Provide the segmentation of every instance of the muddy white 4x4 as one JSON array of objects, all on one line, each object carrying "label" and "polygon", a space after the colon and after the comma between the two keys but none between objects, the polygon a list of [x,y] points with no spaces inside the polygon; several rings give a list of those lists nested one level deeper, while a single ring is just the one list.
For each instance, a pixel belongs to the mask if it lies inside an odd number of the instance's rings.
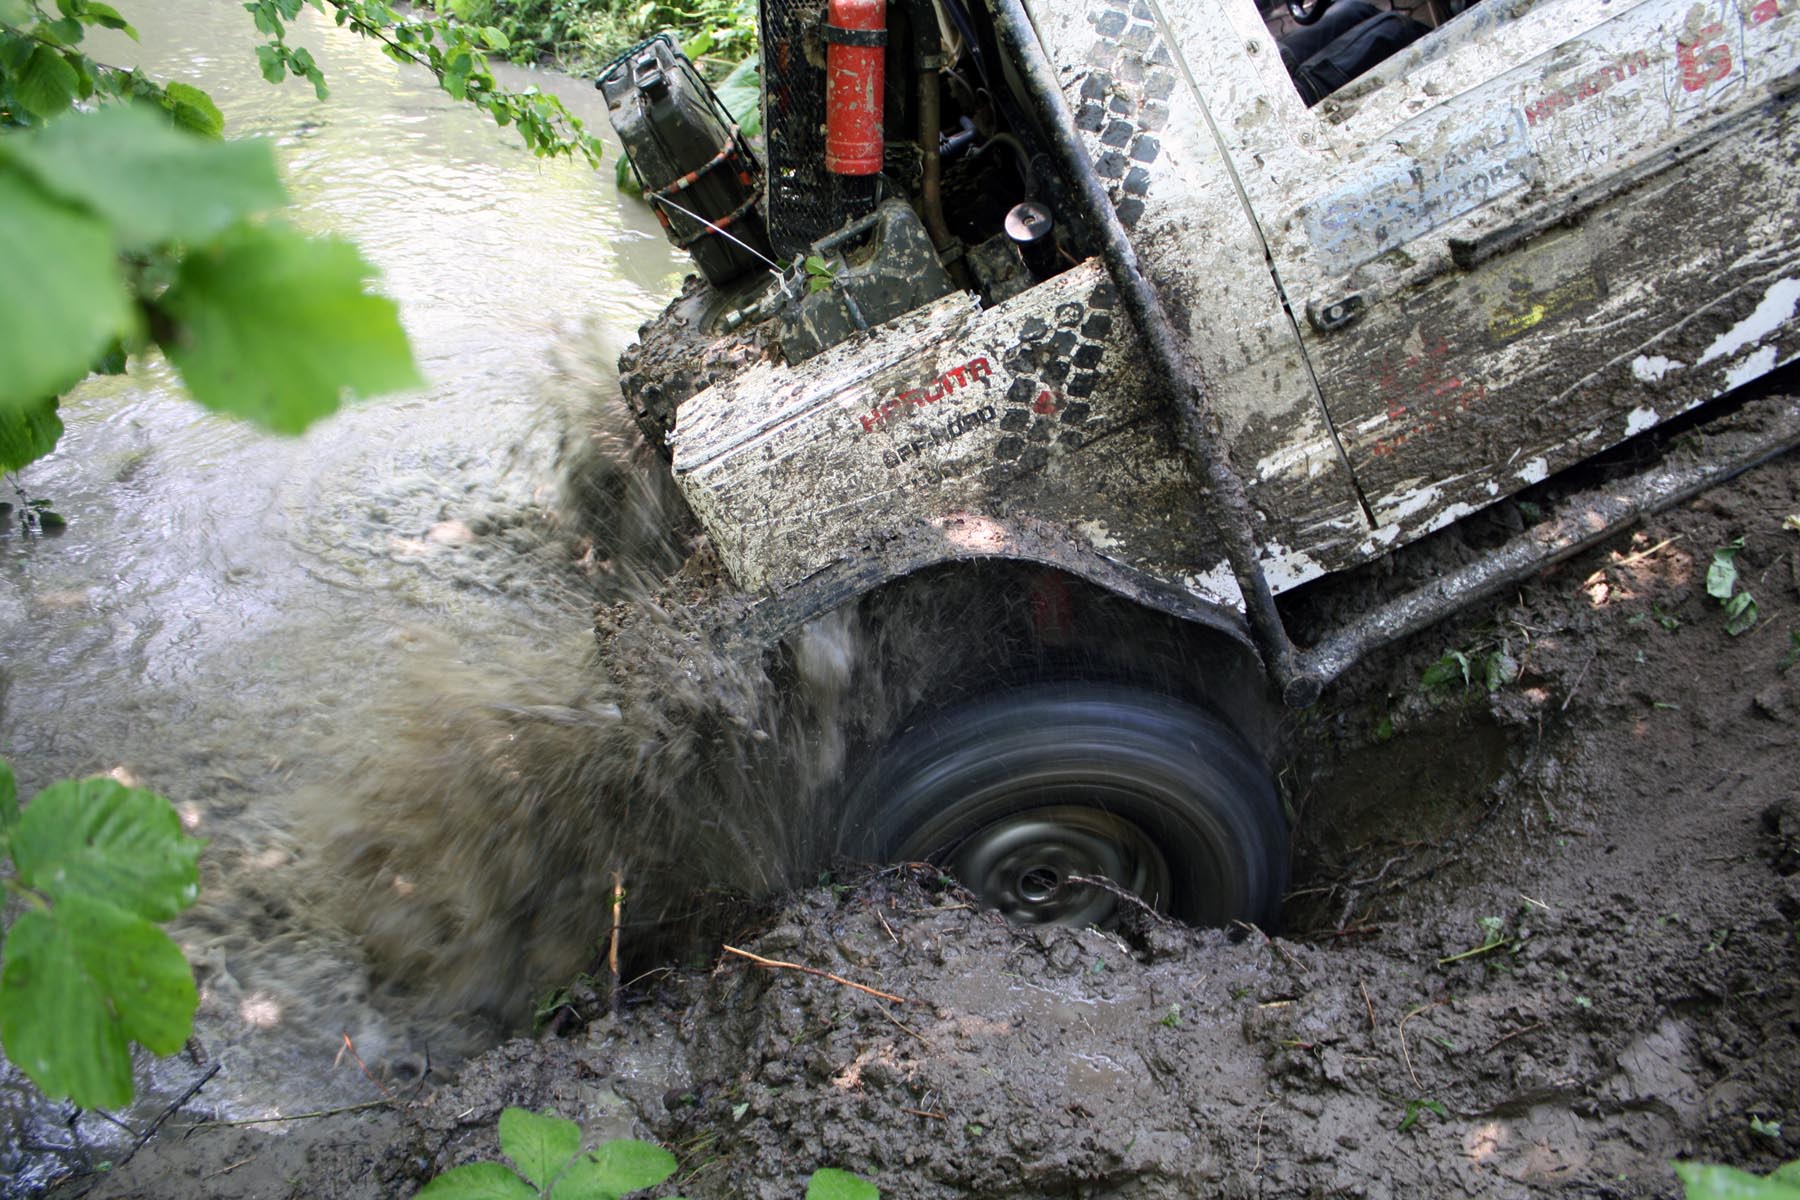
[{"label": "muddy white 4x4", "polygon": [[[625,394],[737,585],[758,597],[751,623],[770,638],[845,604],[877,605],[895,589],[969,587],[950,621],[1013,630],[974,638],[946,629],[939,686],[850,791],[843,847],[873,857],[939,858],[990,901],[1029,921],[1102,919],[1111,903],[1100,876],[1190,918],[1266,917],[1284,881],[1284,823],[1247,714],[1262,693],[1306,705],[1357,656],[1800,439],[1793,402],[1773,399],[1697,461],[1659,462],[1571,502],[1476,563],[1387,602],[1300,648],[1290,641],[1275,597],[1321,576],[1372,561],[1800,357],[1800,0],[1420,0],[1400,12],[1343,0],[1332,11],[1259,12],[1250,0],[988,0],[763,0],[765,156],[758,176],[739,138],[671,179],[644,179],[686,242],[730,236],[776,264],[711,267],[625,357]],[[748,199],[696,218],[697,188],[723,161]],[[1080,611],[1105,609],[1105,636],[1085,644]]]}]

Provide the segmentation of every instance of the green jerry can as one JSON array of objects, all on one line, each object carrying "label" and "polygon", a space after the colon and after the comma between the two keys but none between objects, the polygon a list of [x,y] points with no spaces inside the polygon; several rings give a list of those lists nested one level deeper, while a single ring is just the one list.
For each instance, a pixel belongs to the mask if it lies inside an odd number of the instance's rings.
[{"label": "green jerry can", "polygon": [[715,94],[668,34],[658,34],[619,56],[596,80],[633,170],[672,243],[690,254],[711,284],[722,286],[752,271],[774,265],[765,227],[757,210],[761,171],[750,147]]}]

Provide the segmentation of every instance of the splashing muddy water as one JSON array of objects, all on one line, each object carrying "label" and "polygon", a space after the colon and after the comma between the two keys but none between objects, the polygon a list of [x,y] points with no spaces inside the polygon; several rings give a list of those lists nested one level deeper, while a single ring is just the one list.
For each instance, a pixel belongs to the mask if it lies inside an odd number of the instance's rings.
[{"label": "splashing muddy water", "polygon": [[[697,706],[730,672],[680,678],[675,707],[635,717],[593,655],[594,580],[622,595],[678,565],[684,546],[667,540],[664,485],[619,469],[631,449],[621,430],[579,431],[565,452],[574,517],[557,518],[561,413],[609,387],[610,343],[659,308],[684,271],[651,215],[581,164],[533,161],[507,134],[308,10],[295,38],[319,58],[333,91],[324,105],[298,84],[272,88],[257,76],[252,23],[230,0],[161,0],[131,13],[143,41],[97,43],[99,58],[208,87],[234,133],[275,142],[301,226],[350,236],[381,269],[431,384],[424,393],[356,407],[290,441],[201,414],[159,360],[83,386],[64,405],[68,433],[58,453],[23,476],[30,495],[51,497],[70,525],[60,539],[0,538],[0,746],[16,766],[25,795],[59,777],[108,771],[171,796],[191,830],[207,838],[201,904],[174,929],[195,964],[204,993],[194,1052],[145,1067],[138,1117],[154,1115],[212,1060],[224,1068],[203,1096],[223,1117],[265,1116],[365,1099],[372,1091],[343,1044],[398,1082],[484,1042],[521,1013],[532,981],[579,968],[592,946],[593,890],[612,868],[675,874],[707,847],[665,841],[645,864],[626,864],[624,839],[676,828],[675,808],[745,794],[753,721],[720,733],[679,727],[682,687]],[[119,1131],[92,1117],[72,1129],[19,1078],[0,1079],[0,1168],[20,1187],[51,1175],[75,1135],[102,1148]],[[776,878],[775,857],[739,850],[711,882],[721,887]],[[531,81],[600,117],[587,83],[532,73]],[[674,771],[704,758],[711,785],[677,792]],[[742,704],[759,705],[757,667],[734,667]],[[698,824],[692,838],[738,838],[716,820]]]}]

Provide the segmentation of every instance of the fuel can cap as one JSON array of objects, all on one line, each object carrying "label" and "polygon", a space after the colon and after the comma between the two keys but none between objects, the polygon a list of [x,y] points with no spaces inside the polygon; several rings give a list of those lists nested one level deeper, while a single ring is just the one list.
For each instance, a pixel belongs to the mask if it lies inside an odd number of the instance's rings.
[{"label": "fuel can cap", "polygon": [[1050,211],[1040,203],[1028,200],[1015,205],[1006,215],[1004,225],[1007,236],[1021,246],[1033,245],[1048,237],[1053,230],[1054,222]]}]

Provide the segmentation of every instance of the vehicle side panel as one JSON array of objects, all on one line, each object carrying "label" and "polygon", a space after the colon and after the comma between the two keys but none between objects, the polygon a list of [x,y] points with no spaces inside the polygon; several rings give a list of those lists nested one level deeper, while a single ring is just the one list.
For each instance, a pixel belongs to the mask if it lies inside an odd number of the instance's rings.
[{"label": "vehicle side panel", "polygon": [[[1800,4],[1793,0],[1658,0],[1606,8],[1581,0],[1539,0],[1535,5],[1481,5],[1308,113],[1280,89],[1286,76],[1246,39],[1206,39],[1190,25],[1181,34],[1217,88],[1218,122],[1268,236],[1278,277],[1295,308],[1310,315],[1301,332],[1359,485],[1381,527],[1363,550],[1370,555],[1431,530],[1800,355],[1800,111],[1791,103],[1800,64]],[[1259,74],[1272,100],[1265,106],[1241,81]],[[1336,329],[1323,316],[1354,310]]]}]

